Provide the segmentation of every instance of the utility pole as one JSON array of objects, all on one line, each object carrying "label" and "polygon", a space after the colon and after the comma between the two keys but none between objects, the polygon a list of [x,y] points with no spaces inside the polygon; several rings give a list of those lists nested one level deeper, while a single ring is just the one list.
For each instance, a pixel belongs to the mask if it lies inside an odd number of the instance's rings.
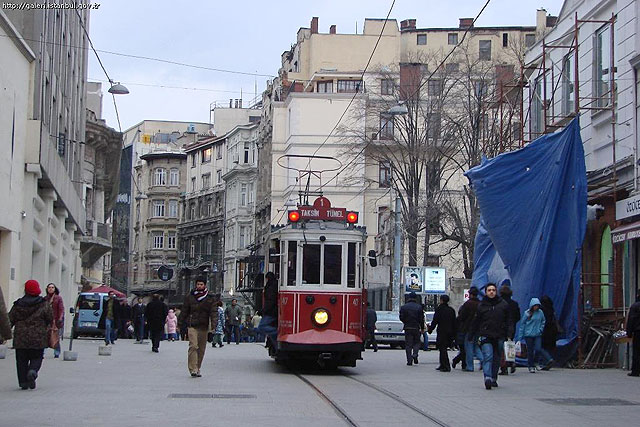
[{"label": "utility pole", "polygon": [[395,206],[394,235],[394,248],[393,271],[392,300],[392,311],[399,312],[400,306],[400,298],[402,289],[401,270],[402,231],[401,230],[401,201],[399,196],[396,196]]}]

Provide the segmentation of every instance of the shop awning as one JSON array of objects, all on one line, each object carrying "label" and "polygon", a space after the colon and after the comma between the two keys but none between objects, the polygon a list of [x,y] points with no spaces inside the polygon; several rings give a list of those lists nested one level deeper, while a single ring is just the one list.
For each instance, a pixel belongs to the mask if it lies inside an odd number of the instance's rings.
[{"label": "shop awning", "polygon": [[620,226],[611,231],[612,243],[621,243],[625,241],[633,239],[640,238],[640,221],[638,221],[633,223]]}]

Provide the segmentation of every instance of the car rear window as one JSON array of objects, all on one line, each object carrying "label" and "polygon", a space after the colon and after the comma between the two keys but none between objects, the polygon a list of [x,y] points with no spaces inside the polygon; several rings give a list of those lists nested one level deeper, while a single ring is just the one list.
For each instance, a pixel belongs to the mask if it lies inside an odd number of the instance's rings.
[{"label": "car rear window", "polygon": [[378,312],[377,315],[377,320],[380,321],[400,321],[398,313],[388,312]]}]

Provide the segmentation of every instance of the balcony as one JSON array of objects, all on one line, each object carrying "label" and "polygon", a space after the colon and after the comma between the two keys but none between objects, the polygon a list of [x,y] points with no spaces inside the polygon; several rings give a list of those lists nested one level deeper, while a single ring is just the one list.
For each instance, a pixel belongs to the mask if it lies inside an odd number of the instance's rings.
[{"label": "balcony", "polygon": [[80,241],[80,248],[83,267],[91,267],[101,257],[110,251],[112,247],[111,242],[110,228],[107,224],[99,223],[93,220],[86,220],[86,232]]}]

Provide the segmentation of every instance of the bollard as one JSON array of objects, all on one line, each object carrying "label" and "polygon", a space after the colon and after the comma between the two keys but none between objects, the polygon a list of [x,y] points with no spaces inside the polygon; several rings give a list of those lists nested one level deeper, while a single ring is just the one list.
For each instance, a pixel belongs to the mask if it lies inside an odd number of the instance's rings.
[{"label": "bollard", "polygon": [[77,361],[78,357],[78,353],[74,351],[63,351],[63,360],[66,361]]},{"label": "bollard", "polygon": [[112,352],[112,347],[110,346],[99,346],[98,349],[98,355],[103,356],[111,356]]},{"label": "bollard", "polygon": [[0,359],[4,359],[6,358],[7,350],[7,346],[5,345],[0,345]]}]

